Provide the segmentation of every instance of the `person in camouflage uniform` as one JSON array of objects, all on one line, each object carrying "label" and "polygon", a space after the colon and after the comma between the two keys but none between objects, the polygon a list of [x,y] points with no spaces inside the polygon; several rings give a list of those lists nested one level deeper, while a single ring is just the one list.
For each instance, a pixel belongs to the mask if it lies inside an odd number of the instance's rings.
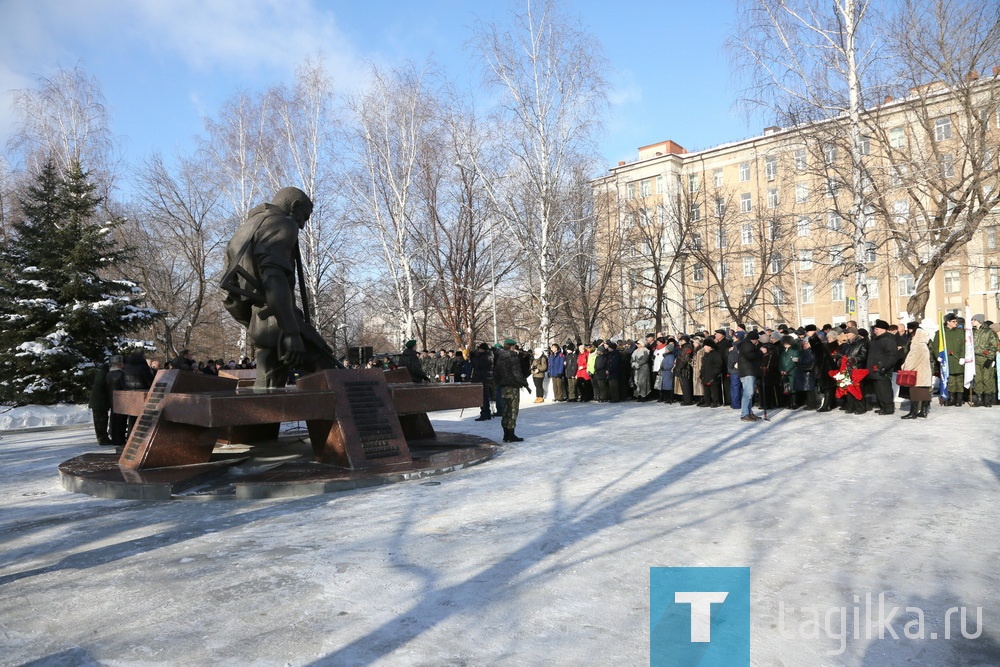
[{"label": "person in camouflage uniform", "polygon": [[976,370],[972,388],[973,392],[973,406],[991,407],[995,404],[997,396],[997,377],[995,368],[998,340],[996,333],[990,327],[984,326],[985,316],[978,314],[972,317],[972,325],[974,329],[973,338]]},{"label": "person in camouflage uniform", "polygon": [[521,360],[518,353],[514,348],[516,341],[509,338],[504,341],[502,349],[497,352],[494,368],[494,382],[500,387],[503,399],[503,410],[501,424],[504,431],[503,442],[520,442],[524,439],[516,436],[515,431],[519,408],[520,390],[529,388],[526,376],[522,369]]}]

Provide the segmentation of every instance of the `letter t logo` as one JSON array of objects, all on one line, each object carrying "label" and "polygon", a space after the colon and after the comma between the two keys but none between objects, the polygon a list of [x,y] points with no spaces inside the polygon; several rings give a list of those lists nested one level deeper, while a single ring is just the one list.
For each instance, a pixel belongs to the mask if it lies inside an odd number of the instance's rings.
[{"label": "letter t logo", "polygon": [[690,622],[691,642],[696,643],[705,643],[711,641],[711,604],[724,602],[728,596],[728,592],[688,592],[676,591],[674,598],[675,603],[682,604],[690,604]]}]

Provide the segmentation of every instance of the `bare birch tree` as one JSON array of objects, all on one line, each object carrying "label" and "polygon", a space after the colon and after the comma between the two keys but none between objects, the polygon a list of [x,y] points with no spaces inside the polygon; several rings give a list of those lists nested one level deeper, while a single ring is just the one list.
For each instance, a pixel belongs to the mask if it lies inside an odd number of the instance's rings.
[{"label": "bare birch tree", "polygon": [[743,101],[749,109],[763,109],[773,114],[779,123],[789,126],[799,126],[808,134],[810,124],[837,118],[847,137],[847,157],[851,172],[844,185],[850,203],[845,220],[853,248],[853,280],[857,296],[857,320],[868,322],[868,230],[860,223],[866,204],[866,181],[862,167],[863,139],[862,115],[866,105],[866,95],[878,99],[881,88],[878,77],[879,51],[868,26],[871,21],[870,0],[740,0],[741,28],[729,44],[738,71],[749,82]]},{"label": "bare birch tree", "polygon": [[106,198],[113,186],[121,163],[120,145],[110,129],[110,119],[101,87],[97,79],[89,75],[79,65],[71,69],[60,69],[50,77],[39,77],[37,88],[14,91],[13,106],[19,119],[7,147],[20,155],[24,168],[31,173],[36,173],[42,164],[51,158],[60,172],[64,173],[74,164],[84,165]]},{"label": "bare birch tree", "polygon": [[403,340],[413,337],[415,330],[415,307],[418,289],[414,266],[422,250],[415,241],[414,218],[417,199],[415,192],[419,156],[436,114],[434,96],[427,88],[428,73],[408,65],[388,72],[372,65],[368,89],[350,103],[355,129],[353,140],[355,167],[350,179],[354,220],[358,227],[371,233],[366,249],[375,249],[376,259],[392,287],[393,301],[386,308],[399,323],[398,330]]},{"label": "bare birch tree", "polygon": [[169,359],[184,349],[200,348],[207,352],[216,350],[208,348],[206,330],[217,329],[221,325],[216,276],[219,270],[220,252],[228,238],[223,225],[224,213],[219,192],[208,176],[211,165],[192,159],[178,159],[174,168],[168,167],[160,155],[153,155],[143,166],[139,174],[137,192],[137,208],[130,217],[130,243],[139,249],[144,260],[131,268],[154,304],[168,315],[156,325],[156,337]]},{"label": "bare birch tree", "polygon": [[262,163],[269,192],[291,185],[302,188],[312,199],[314,207],[309,223],[300,234],[300,246],[305,279],[306,297],[311,306],[313,323],[320,332],[330,335],[347,314],[343,312],[344,302],[335,283],[344,273],[348,262],[345,226],[340,219],[343,214],[343,202],[338,187],[341,177],[339,170],[341,160],[337,138],[340,130],[340,116],[332,81],[322,61],[307,60],[297,71],[294,85],[290,88],[278,87],[268,92],[269,133],[274,134],[272,158]]},{"label": "bare birch tree", "polygon": [[481,165],[502,218],[518,243],[533,279],[539,319],[538,336],[543,343],[550,341],[553,316],[559,304],[554,302],[552,288],[555,277],[568,265],[559,245],[567,225],[571,222],[571,208],[562,203],[573,182],[573,167],[593,151],[593,140],[606,99],[605,62],[600,45],[594,37],[561,14],[554,0],[524,1],[523,10],[512,15],[512,26],[481,25],[474,39],[485,65],[486,78],[501,94],[498,111],[502,122],[501,145],[508,158],[502,162],[507,173],[500,173],[491,165]]},{"label": "bare birch tree", "polygon": [[865,116],[865,128],[873,146],[870,208],[888,230],[886,239],[897,262],[907,271],[914,284],[905,309],[912,317],[923,319],[935,276],[945,263],[962,251],[1000,201],[1000,143],[997,132],[1000,107],[1000,80],[993,69],[1000,60],[1000,15],[996,4],[957,0],[905,0],[894,15],[887,18],[882,33],[896,83],[896,101],[881,106]]}]

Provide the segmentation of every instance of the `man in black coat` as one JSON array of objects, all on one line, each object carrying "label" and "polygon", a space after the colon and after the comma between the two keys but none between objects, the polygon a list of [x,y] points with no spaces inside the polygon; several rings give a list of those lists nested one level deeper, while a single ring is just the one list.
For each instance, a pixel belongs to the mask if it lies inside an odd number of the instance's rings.
[{"label": "man in black coat", "polygon": [[613,403],[621,402],[621,377],[622,363],[617,344],[611,341],[607,341],[606,365],[608,396],[608,400]]},{"label": "man in black coat", "polygon": [[113,401],[114,391],[125,389],[123,378],[124,361],[122,355],[113,355],[110,360],[109,369],[105,379],[108,396],[112,398],[112,411],[110,416],[109,433],[111,444],[117,448],[123,448],[127,439],[128,423],[128,416],[113,412]]},{"label": "man in black coat", "polygon": [[493,383],[493,355],[488,344],[484,342],[480,344],[471,355],[472,381],[482,384],[482,397],[481,414],[475,421],[483,421],[492,419],[491,406],[491,398],[494,392]]},{"label": "man in black coat", "polygon": [[722,407],[722,387],[726,365],[726,359],[717,347],[717,341],[709,337],[704,343],[706,350],[702,358],[699,381],[704,385],[704,392],[700,406],[717,407]]},{"label": "man in black coat", "polygon": [[760,348],[760,334],[755,330],[747,334],[740,346],[737,368],[741,381],[742,388],[741,407],[741,421],[752,422],[761,420],[752,411],[752,406],[756,381],[761,371],[761,364],[764,354]]},{"label": "man in black coat", "polygon": [[682,394],[682,400],[679,405],[686,406],[693,404],[693,368],[695,351],[689,336],[683,334],[680,338],[680,343],[674,366],[674,375],[677,382],[680,386]]},{"label": "man in black coat", "polygon": [[418,383],[423,381],[430,382],[431,380],[424,370],[420,359],[415,349],[417,344],[417,340],[411,340],[406,342],[404,351],[400,354],[400,365],[407,369],[413,382]]},{"label": "man in black coat", "polygon": [[608,353],[607,346],[604,341],[599,340],[595,342],[595,358],[594,371],[592,378],[594,393],[594,398],[600,403],[607,403],[609,400],[608,372],[607,374],[608,360]]},{"label": "man in black coat", "polygon": [[92,412],[94,429],[99,445],[106,446],[113,445],[109,436],[109,414],[112,407],[112,397],[108,389],[106,380],[109,370],[108,364],[103,364],[98,367],[92,387],[89,403]]},{"label": "man in black coat", "polygon": [[[829,347],[818,335],[816,325],[810,324],[805,326],[806,338],[813,352],[814,362],[814,369],[816,380],[816,392],[810,392],[805,410],[817,409],[818,412],[828,412],[832,410],[835,403],[835,395],[836,383],[828,372],[834,369]],[[822,399],[822,405],[817,405],[820,395]]]},{"label": "man in black coat", "polygon": [[888,333],[889,325],[883,320],[876,320],[873,326],[874,336],[871,340],[867,362],[871,384],[880,409],[875,413],[881,415],[891,415],[894,411],[894,405],[891,386],[891,377],[897,358],[897,341],[894,335]]},{"label": "man in black coat", "polygon": [[578,401],[577,382],[576,376],[578,369],[578,353],[575,346],[571,341],[567,341],[564,354],[565,364],[564,375],[565,375],[567,391],[567,399],[570,403]]}]

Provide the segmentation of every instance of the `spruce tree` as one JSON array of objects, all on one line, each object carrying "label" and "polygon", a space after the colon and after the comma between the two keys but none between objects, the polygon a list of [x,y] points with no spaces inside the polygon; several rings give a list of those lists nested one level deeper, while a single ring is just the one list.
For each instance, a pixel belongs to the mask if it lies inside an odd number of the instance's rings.
[{"label": "spruce tree", "polygon": [[122,350],[134,343],[126,335],[152,322],[159,314],[154,310],[141,307],[142,294],[134,283],[107,278],[109,269],[127,260],[126,251],[118,246],[112,234],[118,222],[97,217],[101,201],[83,168],[75,164],[62,176],[51,161],[45,164],[20,200],[22,217],[16,221],[6,247],[0,247],[0,402],[15,405],[84,402],[89,394],[91,371],[113,351]]}]

